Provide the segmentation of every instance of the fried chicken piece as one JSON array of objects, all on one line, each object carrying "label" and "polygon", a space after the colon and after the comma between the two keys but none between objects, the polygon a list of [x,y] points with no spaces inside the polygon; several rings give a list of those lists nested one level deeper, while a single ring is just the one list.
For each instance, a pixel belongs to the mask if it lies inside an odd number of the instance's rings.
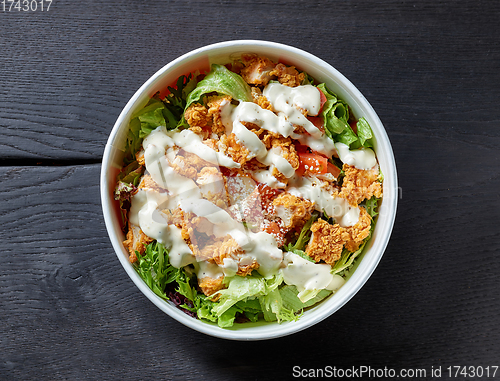
[{"label": "fried chicken piece", "polygon": [[221,114],[221,110],[223,106],[231,102],[231,96],[210,96],[207,100],[207,107],[199,103],[194,103],[188,107],[184,114],[186,120],[190,126],[190,130],[201,136],[204,140],[215,134],[219,136],[225,132],[225,127],[222,122]]},{"label": "fried chicken piece", "polygon": [[135,156],[136,160],[140,166],[145,166],[145,155],[144,157],[145,152],[143,148],[142,148],[137,152],[136,152]]},{"label": "fried chicken piece", "polygon": [[258,105],[263,109],[269,110],[274,112],[272,105],[267,98],[263,95],[261,90],[257,87],[252,87],[251,90],[251,94],[254,102]]},{"label": "fried chicken piece", "polygon": [[265,145],[267,150],[279,148],[281,156],[283,157],[290,163],[294,170],[298,169],[300,163],[298,155],[295,146],[292,141],[291,137],[285,137],[279,134],[268,131],[263,131],[259,130],[256,133],[261,139]]},{"label": "fried chicken piece", "polygon": [[203,104],[197,103],[192,103],[187,109],[184,114],[184,118],[185,118],[190,127],[198,127],[202,128],[207,126],[211,121],[211,115],[209,115],[209,111]]},{"label": "fried chicken piece", "polygon": [[332,225],[320,218],[318,221],[314,222],[311,227],[312,235],[310,240],[306,248],[306,254],[316,261],[322,260],[331,265],[334,265],[337,260],[340,259],[345,241],[350,237],[344,228],[337,224]]},{"label": "fried chicken piece", "polygon": [[255,55],[246,54],[248,55],[242,55],[242,60],[245,66],[245,67],[241,69],[241,75],[244,80],[249,84],[257,85],[261,85],[266,86],[273,76],[269,73],[275,68],[276,64],[266,57]]},{"label": "fried chicken piece", "polygon": [[241,258],[241,255],[245,253],[243,249],[239,245],[231,236],[227,235],[221,239],[219,239],[206,246],[201,250],[200,257],[205,260],[209,260],[214,262],[218,265],[223,266],[226,258],[237,262],[238,268],[236,275],[245,276],[251,273],[255,269],[259,269],[259,263],[254,259],[249,261],[248,258]]},{"label": "fried chicken piece", "polygon": [[217,206],[224,209],[228,207],[228,194],[226,185],[222,174],[218,168],[214,167],[204,167],[198,174],[196,181],[200,189],[203,198],[210,201]]},{"label": "fried chicken piece", "polygon": [[178,207],[174,209],[163,209],[161,212],[165,215],[167,219],[169,224],[173,224],[177,226],[178,228],[182,228],[182,224],[184,219],[184,214],[183,210],[179,207]]},{"label": "fried chicken piece", "polygon": [[181,175],[192,179],[196,179],[198,177],[198,173],[204,168],[213,166],[214,165],[202,159],[198,156],[192,153],[179,149],[173,160],[169,160],[170,165],[175,171]]},{"label": "fried chicken piece", "polygon": [[345,248],[350,251],[353,252],[359,249],[360,244],[369,236],[372,218],[371,217],[364,207],[360,207],[360,213],[358,221],[356,224],[350,227],[346,228],[346,230],[350,237],[345,244]]},{"label": "fried chicken piece", "polygon": [[225,181],[227,186],[227,190],[229,201],[231,206],[236,205],[243,203],[246,198],[254,191],[257,186],[257,184],[248,173],[241,172],[235,176],[231,176],[225,177]]},{"label": "fried chicken piece", "polygon": [[282,137],[272,139],[272,150],[279,147],[281,150],[280,155],[284,158],[289,162],[294,170],[296,170],[299,168],[300,162],[295,146],[292,142],[291,138],[287,138],[280,136]]},{"label": "fried chicken piece", "polygon": [[122,242],[129,253],[129,260],[132,264],[137,261],[137,256],[136,251],[141,255],[145,252],[146,246],[153,241],[153,239],[144,234],[142,230],[138,226],[134,225],[129,222],[128,225],[129,230],[126,236],[126,240]]},{"label": "fried chicken piece", "polygon": [[[218,291],[224,288],[223,280],[224,282],[224,277],[213,278],[209,276],[198,279],[198,285],[201,290],[205,295],[209,297]],[[210,300],[217,301],[220,297],[220,295],[216,295]]]},{"label": "fried chicken piece", "polygon": [[226,129],[222,122],[221,111],[222,107],[230,103],[232,99],[231,97],[226,95],[227,96],[215,96],[209,97],[207,103],[208,111],[208,115],[211,119],[211,133],[220,136],[225,133]]},{"label": "fried chicken piece", "polygon": [[220,139],[217,143],[218,151],[230,157],[234,161],[242,166],[249,160],[250,152],[247,148],[238,143],[235,133],[231,133],[229,136],[225,134],[221,135]]},{"label": "fried chicken piece", "polygon": [[382,185],[379,180],[379,171],[378,166],[367,170],[362,170],[344,163],[343,168],[345,175],[342,185],[342,188],[339,196],[347,200],[351,206],[356,206],[365,199],[369,199],[373,196],[378,197],[376,198],[382,197]]},{"label": "fried chicken piece", "polygon": [[277,216],[282,220],[285,227],[290,229],[295,228],[301,229],[304,224],[310,219],[312,210],[314,209],[314,204],[311,202],[287,193],[283,193],[274,198],[273,203]]},{"label": "fried chicken piece", "polygon": [[155,191],[157,192],[166,191],[158,185],[152,178],[149,174],[145,174],[141,179],[141,180],[139,184],[138,189],[149,190]]},{"label": "fried chicken piece", "polygon": [[[292,142],[291,138],[282,136],[271,132],[265,131],[262,135],[261,139],[266,146],[267,149],[276,154],[278,154],[288,161],[294,170],[297,170],[300,164],[299,158],[295,148],[295,146]],[[279,182],[286,184],[288,183],[288,178],[283,174],[275,167],[272,167],[271,175],[275,177]]]},{"label": "fried chicken piece", "polygon": [[217,251],[217,249],[220,244],[221,238],[215,238],[213,235],[214,224],[204,217],[197,216],[196,214],[189,212],[181,212],[183,217],[180,225],[182,238],[190,248],[198,261],[205,260],[213,261]]},{"label": "fried chicken piece", "polygon": [[277,76],[279,82],[284,85],[291,87],[295,87],[301,85],[305,78],[305,73],[300,73],[292,66],[287,66],[283,64],[278,63],[273,70],[268,73],[272,76]]}]

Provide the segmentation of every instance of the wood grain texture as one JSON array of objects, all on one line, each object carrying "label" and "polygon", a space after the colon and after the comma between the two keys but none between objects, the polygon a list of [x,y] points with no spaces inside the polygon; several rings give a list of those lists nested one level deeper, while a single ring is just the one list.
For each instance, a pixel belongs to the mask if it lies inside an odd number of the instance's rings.
[{"label": "wood grain texture", "polygon": [[[0,168],[0,178],[4,188],[0,193],[1,234],[7,238],[3,245],[0,273],[0,374],[9,379],[88,379],[112,380],[141,378],[191,380],[268,379],[289,379],[292,374],[292,367],[359,366],[412,368],[459,364],[493,364],[498,358],[498,343],[500,339],[497,322],[500,305],[498,298],[498,231],[493,224],[500,216],[490,212],[492,203],[498,201],[499,178],[477,179],[482,189],[479,202],[469,200],[459,206],[463,188],[433,192],[421,199],[416,191],[404,190],[394,234],[384,258],[373,276],[355,298],[334,315],[316,326],[293,336],[270,341],[245,343],[220,340],[191,331],[162,313],[137,290],[116,259],[103,226],[98,190],[99,165],[69,167]],[[470,225],[479,227],[479,231],[458,235],[456,231],[465,232]]]},{"label": "wood grain texture", "polygon": [[[0,138],[1,156],[11,158],[47,158],[84,159],[101,157],[107,136],[123,106],[144,81],[169,61],[197,47],[229,39],[263,39],[290,44],[315,54],[333,65],[356,84],[377,110],[390,133],[403,131],[437,133],[445,137],[475,139],[485,144],[499,119],[497,85],[500,80],[498,65],[500,59],[499,32],[500,4],[487,1],[437,2],[428,0],[415,3],[407,1],[303,2],[298,1],[270,2],[224,1],[218,2],[196,1],[173,2],[169,1],[129,2],[121,0],[77,2],[55,1],[49,13],[3,13],[0,67]],[[474,122],[482,128],[470,136],[470,122]],[[489,146],[499,145],[497,138]]]},{"label": "wood grain texture", "polygon": [[[366,366],[401,369],[461,365],[500,365],[499,327],[500,217],[500,114],[498,89],[500,84],[500,3],[493,1],[284,1],[162,1],[134,2],[121,0],[76,2],[54,0],[50,13],[0,13],[0,184],[0,231],[2,238],[0,277],[0,380],[53,379],[86,379],[251,380],[292,379],[292,366],[307,368]],[[339,69],[361,90],[381,117],[394,147],[401,191],[395,228],[384,258],[366,285],[346,306],[320,324],[295,335],[270,341],[243,343],[215,339],[190,330],[163,314],[136,289],[115,257],[103,223],[99,194],[99,163],[107,137],[122,107],[143,82],[166,63],[193,48],[228,39],[263,39],[290,44],[317,55]]]}]

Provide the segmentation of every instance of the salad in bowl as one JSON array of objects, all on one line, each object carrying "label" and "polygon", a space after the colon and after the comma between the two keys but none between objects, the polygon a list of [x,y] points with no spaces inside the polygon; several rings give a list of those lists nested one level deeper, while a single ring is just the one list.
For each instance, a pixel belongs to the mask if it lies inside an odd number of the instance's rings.
[{"label": "salad in bowl", "polygon": [[125,118],[127,126],[122,132],[122,166],[114,178],[113,197],[119,205],[123,235],[121,245],[134,272],[154,294],[154,298],[183,313],[186,317],[222,330],[232,330],[261,323],[297,324],[308,311],[321,308],[351,277],[373,236],[384,195],[384,177],[376,152],[377,139],[365,115],[357,115],[349,104],[323,81],[297,65],[248,49],[226,56],[224,61],[204,63],[175,77],[175,81],[151,94]]}]

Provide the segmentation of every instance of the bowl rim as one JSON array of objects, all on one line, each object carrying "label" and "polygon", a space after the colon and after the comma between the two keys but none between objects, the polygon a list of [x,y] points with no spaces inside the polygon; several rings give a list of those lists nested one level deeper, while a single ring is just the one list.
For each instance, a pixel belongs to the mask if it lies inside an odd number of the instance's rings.
[{"label": "bowl rim", "polygon": [[[120,262],[132,281],[149,300],[169,316],[188,327],[214,337],[235,340],[263,340],[281,337],[301,331],[318,323],[330,316],[347,303],[361,288],[368,280],[381,260],[389,241],[396,216],[398,190],[397,171],[393,151],[386,130],[372,106],[362,94],[348,79],[332,66],[318,57],[298,48],[275,42],[259,40],[229,40],[208,45],[195,49],[166,64],[148,79],[132,96],[120,113],[109,135],[103,155],[100,178],[100,186],[101,200],[105,225],[114,250]],[[167,72],[203,54],[230,48],[236,48],[240,51],[249,51],[265,48],[296,55],[328,72],[329,78],[344,89],[363,111],[363,116],[369,120],[376,137],[376,153],[383,152],[389,172],[384,171],[384,195],[378,218],[384,213],[385,222],[383,226],[378,222],[375,228],[377,241],[374,235],[365,249],[364,253],[370,250],[370,257],[362,259],[361,264],[348,281],[349,285],[346,292],[342,291],[346,285],[306,313],[298,321],[281,323],[272,322],[253,325],[246,323],[245,327],[221,328],[214,324],[199,320],[191,317],[159,297],[144,283],[126,257],[122,242],[118,237],[112,209],[115,202],[112,196],[114,188],[110,186],[108,175],[113,154],[116,149],[113,144],[122,132],[120,128],[130,115],[138,99]]]}]

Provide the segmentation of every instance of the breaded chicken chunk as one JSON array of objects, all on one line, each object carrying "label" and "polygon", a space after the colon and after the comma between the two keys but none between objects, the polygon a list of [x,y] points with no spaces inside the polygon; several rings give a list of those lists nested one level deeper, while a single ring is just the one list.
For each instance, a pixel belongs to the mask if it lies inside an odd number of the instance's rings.
[{"label": "breaded chicken chunk", "polygon": [[[224,284],[223,283],[224,277],[213,278],[209,276],[198,279],[198,285],[201,290],[205,295],[210,297],[212,295],[216,292],[224,288]],[[216,295],[210,300],[215,301],[219,300],[220,295]]]},{"label": "breaded chicken chunk", "polygon": [[215,96],[209,97],[207,103],[208,111],[208,115],[211,119],[211,133],[220,136],[226,132],[225,127],[222,122],[221,110],[223,106],[230,104],[232,97],[225,95],[227,96]]},{"label": "breaded chicken chunk", "polygon": [[279,82],[284,85],[291,87],[295,87],[301,85],[305,78],[305,73],[300,73],[292,66],[287,66],[283,64],[279,63],[275,67],[272,71],[269,72],[269,75],[276,76]]},{"label": "breaded chicken chunk", "polygon": [[331,265],[334,265],[337,260],[340,259],[344,244],[349,237],[350,237],[344,228],[337,224],[332,225],[320,218],[318,221],[314,222],[311,227],[312,235],[310,240],[306,248],[306,254],[316,261],[322,260]]},{"label": "breaded chicken chunk", "polygon": [[213,262],[222,267],[226,258],[236,262],[238,267],[236,274],[241,276],[245,276],[251,273],[255,269],[259,268],[258,262],[254,259],[249,261],[247,260],[242,260],[241,255],[245,253],[243,249],[239,245],[232,237],[228,235],[211,243],[206,245],[201,251],[201,257]]},{"label": "breaded chicken chunk", "polygon": [[245,67],[241,69],[241,77],[249,84],[266,86],[273,77],[269,73],[275,68],[276,64],[266,57],[248,54],[242,56],[242,60]]},{"label": "breaded chicken chunk", "polygon": [[282,193],[273,200],[273,204],[277,215],[283,222],[284,226],[291,229],[296,228],[301,229],[304,224],[310,219],[312,210],[314,209],[314,204],[311,202],[287,193]]},{"label": "breaded chicken chunk", "polygon": [[224,177],[218,168],[214,167],[204,167],[198,174],[196,182],[200,189],[203,198],[210,201],[215,205],[223,209],[227,208],[229,202],[227,188]]},{"label": "breaded chicken chunk", "polygon": [[343,180],[341,192],[340,191],[339,196],[347,200],[351,206],[356,206],[365,199],[369,199],[373,196],[378,198],[382,197],[382,185],[379,179],[379,171],[378,166],[368,170],[362,170],[344,163],[343,168],[345,175]]},{"label": "breaded chicken chunk", "polygon": [[175,171],[181,175],[192,179],[196,179],[198,177],[198,173],[204,168],[213,166],[214,165],[202,159],[195,154],[186,151],[180,148],[173,159],[169,158],[169,162],[171,166]]},{"label": "breaded chicken chunk", "polygon": [[225,134],[221,135],[220,139],[217,143],[218,152],[220,152],[230,157],[234,161],[242,166],[250,159],[250,151],[244,146],[238,143],[236,136],[233,132],[229,136]]},{"label": "breaded chicken chunk", "polygon": [[139,165],[144,166],[145,166],[145,155],[144,157],[145,152],[143,148],[142,148],[137,152],[136,152],[135,156],[137,161]]},{"label": "breaded chicken chunk", "polygon": [[141,255],[145,252],[146,246],[154,240],[144,234],[140,227],[136,226],[129,222],[128,225],[129,230],[126,236],[126,240],[122,242],[125,247],[129,252],[129,261],[134,264],[137,260],[136,250]]},{"label": "breaded chicken chunk", "polygon": [[209,111],[203,104],[197,103],[192,103],[186,110],[184,114],[184,118],[185,118],[190,127],[200,127],[202,128],[207,126],[211,121],[211,116],[209,115]]},{"label": "breaded chicken chunk", "polygon": [[371,221],[373,220],[364,207],[360,207],[360,213],[358,221],[356,224],[350,227],[346,228],[346,232],[349,234],[349,238],[345,244],[345,248],[350,251],[353,252],[359,249],[360,244],[367,238],[370,233]]},{"label": "breaded chicken chunk", "polygon": [[257,87],[252,87],[251,89],[251,93],[253,100],[253,102],[260,106],[263,109],[269,110],[274,112],[272,105],[267,98],[263,95],[261,90]]},{"label": "breaded chicken chunk", "polygon": [[138,189],[148,190],[152,190],[158,192],[164,191],[152,178],[149,174],[145,174],[141,179],[139,184]]}]

